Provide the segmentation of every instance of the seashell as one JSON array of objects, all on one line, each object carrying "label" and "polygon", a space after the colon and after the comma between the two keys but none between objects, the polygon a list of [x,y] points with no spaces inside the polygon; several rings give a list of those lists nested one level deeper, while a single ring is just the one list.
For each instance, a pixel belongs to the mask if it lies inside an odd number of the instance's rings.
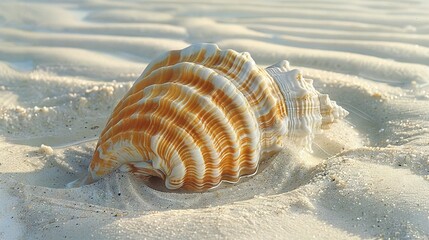
[{"label": "seashell", "polygon": [[300,71],[291,69],[287,61],[282,61],[265,69],[257,66],[249,53],[239,53],[233,50],[220,50],[216,44],[194,44],[182,50],[168,52],[151,62],[129,91],[117,105],[101,134],[86,176],[73,182],[68,186],[78,186],[90,183],[118,169],[136,174],[144,178],[155,176],[164,179],[167,189],[205,190],[219,185],[222,181],[237,182],[241,176],[254,174],[257,170],[259,162],[280,151],[286,142],[292,142],[309,150],[315,133],[321,129],[326,128],[337,119],[345,117],[348,112],[329,99],[328,95],[319,93],[313,86],[312,80],[304,79]]}]

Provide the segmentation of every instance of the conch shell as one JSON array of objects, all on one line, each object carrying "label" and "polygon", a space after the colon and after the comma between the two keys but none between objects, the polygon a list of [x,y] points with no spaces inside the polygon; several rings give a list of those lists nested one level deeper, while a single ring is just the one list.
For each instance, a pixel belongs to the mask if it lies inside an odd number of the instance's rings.
[{"label": "conch shell", "polygon": [[264,69],[258,66],[247,52],[239,53],[233,50],[220,50],[216,44],[194,44],[182,50],[168,52],[151,62],[129,91],[117,105],[101,134],[86,176],[71,183],[70,186],[78,186],[93,182],[117,169],[134,173],[143,177],[155,176],[163,179],[168,189],[204,190],[215,187],[223,181],[236,182],[242,176],[254,174],[260,161],[269,157],[281,150],[287,140],[309,149],[315,133],[348,114],[325,94],[321,94],[312,86],[312,80],[304,79],[299,70],[292,70],[286,60]]}]

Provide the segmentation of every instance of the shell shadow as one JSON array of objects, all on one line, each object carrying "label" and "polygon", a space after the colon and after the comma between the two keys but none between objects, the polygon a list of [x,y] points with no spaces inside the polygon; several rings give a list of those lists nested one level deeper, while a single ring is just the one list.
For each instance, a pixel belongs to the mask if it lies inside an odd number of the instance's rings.
[{"label": "shell shadow", "polygon": [[91,148],[87,146],[83,146],[71,149],[66,149],[62,152],[56,153],[55,155],[47,156],[41,154],[38,150],[30,151],[26,155],[28,159],[26,162],[31,165],[35,166],[37,170],[29,172],[25,172],[9,173],[14,178],[21,179],[23,184],[33,186],[56,189],[57,188],[64,188],[65,184],[75,179],[77,175],[85,170],[89,164],[91,158],[92,152]]},{"label": "shell shadow", "polygon": [[[156,189],[131,174],[121,173],[117,172],[108,176],[93,184],[81,187],[87,189],[91,189],[104,192],[108,194],[108,201],[99,204],[108,206],[113,203],[120,205],[119,209],[130,210],[140,210],[149,211],[154,210],[158,211],[176,209],[192,209],[210,207],[228,204],[236,202],[248,200],[260,195],[272,195],[284,193],[293,190],[309,183],[316,174],[320,172],[320,168],[316,165],[310,166],[306,166],[303,159],[298,154],[287,150],[285,150],[272,158],[264,162],[256,175],[242,178],[238,183],[233,184],[223,183],[217,188],[204,192],[199,192],[195,193],[175,191],[168,191]],[[155,180],[157,185],[162,185],[162,182]]]},{"label": "shell shadow", "polygon": [[391,119],[384,118],[385,114],[378,114],[381,112],[391,111],[388,107],[381,102],[379,98],[372,96],[369,92],[359,89],[344,87],[339,91],[338,87],[327,85],[323,85],[315,81],[315,87],[326,93],[341,106],[349,112],[349,115],[344,119],[352,128],[356,129],[360,136],[366,139],[364,145],[371,146],[384,146],[384,136],[380,133],[380,129],[386,128],[386,122]]},{"label": "shell shadow", "polygon": [[[92,142],[78,145],[62,149],[57,149],[55,155],[49,156],[42,156],[35,151],[30,153],[30,157],[38,158],[43,162],[43,167],[36,171],[25,173],[14,173],[18,174],[26,174],[24,178],[29,180],[21,184],[31,190],[31,194],[45,199],[59,199],[82,204],[90,204],[102,208],[111,208],[125,211],[129,210],[140,211],[160,211],[174,209],[195,209],[221,205],[248,200],[261,195],[265,196],[284,193],[308,184],[321,169],[318,164],[308,164],[301,154],[291,149],[286,149],[269,159],[263,162],[255,175],[241,178],[239,182],[233,184],[223,183],[217,188],[204,192],[185,192],[154,188],[154,186],[131,174],[117,171],[92,184],[70,189],[65,188],[66,184],[85,174],[90,161],[94,147]],[[164,185],[161,181],[152,178],[152,184]]]}]

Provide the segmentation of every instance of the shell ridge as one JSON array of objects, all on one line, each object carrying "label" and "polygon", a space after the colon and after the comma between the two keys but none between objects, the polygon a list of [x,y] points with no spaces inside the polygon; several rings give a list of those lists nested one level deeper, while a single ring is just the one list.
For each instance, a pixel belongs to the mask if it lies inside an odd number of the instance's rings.
[{"label": "shell ridge", "polygon": [[[163,67],[159,68],[152,72],[141,81],[135,83],[136,89],[131,90],[124,96],[123,101],[120,102],[115,109],[112,115],[116,115],[115,117],[111,117],[107,123],[105,129],[107,130],[115,123],[114,120],[120,119],[124,116],[120,113],[125,111],[124,104],[125,106],[129,105],[129,102],[132,102],[144,96],[144,92],[146,87],[154,84],[161,84],[169,81],[161,82],[156,82],[157,76],[161,75],[167,71],[169,71],[169,74],[172,74],[172,72],[179,72],[179,76],[182,76],[191,69],[191,65],[196,65],[192,63],[184,62],[185,63],[180,63],[176,65]],[[182,68],[186,70],[182,72],[176,70]],[[101,135],[106,134],[104,130]],[[158,79],[163,79],[162,76]]]},{"label": "shell ridge", "polygon": [[[232,92],[234,89],[231,89]],[[230,86],[232,86],[231,84]],[[224,88],[224,90],[225,90],[225,89]],[[241,105],[241,104],[240,103],[240,105]]]}]

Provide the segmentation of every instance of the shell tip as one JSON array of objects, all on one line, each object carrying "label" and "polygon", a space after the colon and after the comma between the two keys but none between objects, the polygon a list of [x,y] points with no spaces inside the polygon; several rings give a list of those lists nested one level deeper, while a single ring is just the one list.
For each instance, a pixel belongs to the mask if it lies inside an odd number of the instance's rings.
[{"label": "shell tip", "polygon": [[337,105],[335,101],[331,101],[331,102],[333,106],[333,114],[335,119],[342,119],[346,117],[349,113],[349,112],[342,107],[338,105]]}]

